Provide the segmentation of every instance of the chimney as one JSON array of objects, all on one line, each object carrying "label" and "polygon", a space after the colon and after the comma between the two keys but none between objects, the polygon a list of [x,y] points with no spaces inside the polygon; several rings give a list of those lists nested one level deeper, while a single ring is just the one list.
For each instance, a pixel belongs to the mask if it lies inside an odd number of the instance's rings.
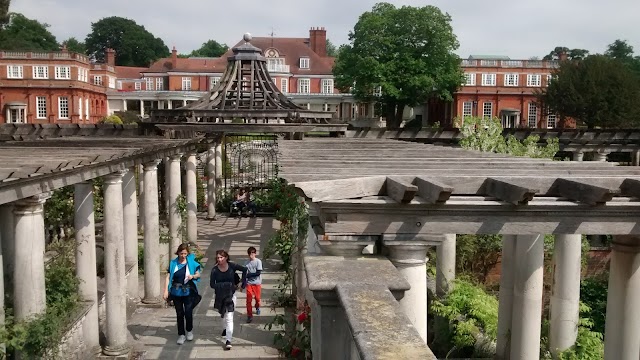
[{"label": "chimney", "polygon": [[107,48],[105,51],[105,58],[106,64],[111,66],[115,66],[115,50],[114,50],[111,48]]},{"label": "chimney", "polygon": [[174,45],[172,50],[171,57],[171,61],[172,67],[173,69],[177,68],[177,51]]},{"label": "chimney", "polygon": [[558,54],[559,61],[564,61],[568,60],[568,56],[567,52],[563,50],[564,51],[560,51]]},{"label": "chimney", "polygon": [[312,50],[317,54],[322,57],[327,57],[326,44],[326,31],[324,27],[320,27],[316,28],[312,27],[310,30],[310,46]]}]

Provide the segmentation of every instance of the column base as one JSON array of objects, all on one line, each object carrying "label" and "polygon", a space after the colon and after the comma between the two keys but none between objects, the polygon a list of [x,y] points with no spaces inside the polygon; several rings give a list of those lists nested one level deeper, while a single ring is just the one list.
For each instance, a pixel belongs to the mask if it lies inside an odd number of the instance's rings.
[{"label": "column base", "polygon": [[144,305],[161,305],[164,303],[164,299],[160,298],[145,298],[141,299],[140,303]]},{"label": "column base", "polygon": [[217,216],[213,215],[215,216],[211,216],[207,215],[205,218],[208,220],[216,220],[217,218]]},{"label": "column base", "polygon": [[110,356],[116,356],[125,355],[129,353],[132,349],[131,345],[125,344],[124,345],[110,346],[105,346],[102,351],[103,355]]}]

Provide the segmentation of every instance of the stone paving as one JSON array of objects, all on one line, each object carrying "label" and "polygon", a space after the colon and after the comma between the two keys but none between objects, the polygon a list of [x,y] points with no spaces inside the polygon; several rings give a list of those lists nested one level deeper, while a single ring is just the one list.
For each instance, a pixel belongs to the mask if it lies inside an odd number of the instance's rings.
[{"label": "stone paving", "polygon": [[143,351],[143,359],[278,359],[278,352],[273,346],[273,331],[267,331],[263,326],[272,319],[276,313],[282,313],[282,309],[271,310],[269,301],[276,288],[280,274],[277,261],[263,261],[262,315],[254,315],[253,323],[247,324],[245,304],[246,296],[244,292],[237,292],[237,304],[234,320],[233,349],[227,352],[223,348],[225,340],[220,336],[223,328],[222,319],[213,306],[213,290],[209,286],[210,271],[215,261],[215,250],[224,249],[229,252],[231,260],[243,263],[247,256],[246,251],[249,246],[258,248],[258,257],[262,258],[262,250],[270,237],[277,228],[278,222],[272,218],[265,217],[251,218],[233,218],[221,217],[212,221],[199,217],[198,224],[198,244],[206,254],[203,260],[205,268],[199,288],[203,298],[194,311],[194,341],[188,342],[181,346],[176,344],[177,336],[176,317],[174,308],[158,308],[138,307],[129,322],[128,328],[133,338],[133,344],[136,351]]}]

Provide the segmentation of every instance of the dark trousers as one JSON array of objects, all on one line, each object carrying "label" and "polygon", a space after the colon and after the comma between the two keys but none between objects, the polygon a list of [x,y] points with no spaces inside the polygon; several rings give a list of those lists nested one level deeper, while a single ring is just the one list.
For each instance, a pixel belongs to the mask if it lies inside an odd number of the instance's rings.
[{"label": "dark trousers", "polygon": [[193,329],[193,296],[189,296],[177,297],[172,297],[176,311],[177,319],[178,335],[185,335],[185,319],[186,321],[186,331],[191,332]]}]

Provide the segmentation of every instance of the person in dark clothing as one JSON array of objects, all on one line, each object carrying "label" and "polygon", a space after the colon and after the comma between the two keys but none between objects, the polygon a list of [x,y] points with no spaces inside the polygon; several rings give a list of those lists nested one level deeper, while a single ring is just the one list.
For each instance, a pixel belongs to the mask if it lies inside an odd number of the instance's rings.
[{"label": "person in dark clothing", "polygon": [[[210,285],[215,291],[215,296],[214,307],[221,315],[225,329],[222,335],[226,337],[225,349],[229,351],[232,347],[233,323],[233,314],[235,310],[236,298],[235,294],[238,284],[243,290],[246,286],[247,267],[240,265],[229,261],[229,254],[224,250],[217,250],[216,255],[217,265],[211,270]],[[240,281],[240,285],[235,281],[237,271],[243,272]]]},{"label": "person in dark clothing", "polygon": [[[196,283],[200,281],[200,273],[201,267],[199,263],[195,261],[195,255],[189,253],[188,244],[180,244],[176,252],[177,257],[170,262],[165,283],[165,289],[163,297],[166,301],[170,295],[176,309],[178,332],[178,337],[177,344],[182,345],[186,340],[193,341],[193,314],[194,300],[197,293],[197,287]],[[186,323],[186,334],[185,331],[185,321]]]}]

